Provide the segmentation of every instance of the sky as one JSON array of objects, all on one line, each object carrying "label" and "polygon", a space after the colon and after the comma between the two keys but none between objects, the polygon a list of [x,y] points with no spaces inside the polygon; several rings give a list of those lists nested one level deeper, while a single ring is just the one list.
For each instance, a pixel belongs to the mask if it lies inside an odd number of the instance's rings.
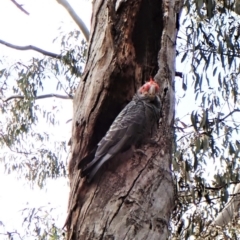
[{"label": "sky", "polygon": [[[53,43],[53,39],[58,36],[60,31],[70,31],[78,28],[65,9],[54,0],[17,0],[18,4],[23,4],[24,9],[30,13],[29,16],[20,11],[10,0],[0,0],[0,39],[9,43],[22,46],[29,45],[33,45],[48,51],[56,53],[60,53],[60,42]],[[37,188],[31,189],[29,185],[22,180],[17,179],[16,173],[8,175],[4,173],[3,166],[0,165],[0,232],[19,230],[21,227],[22,219],[20,211],[26,207],[37,208],[41,206],[50,206],[54,207],[59,218],[57,220],[58,227],[62,227],[66,218],[68,195],[69,188],[66,177],[55,180],[48,180],[47,186],[43,191]],[[49,131],[55,138],[65,140],[70,138],[71,130],[71,122],[67,125],[66,121],[72,117],[72,105],[71,100],[47,99],[38,102],[50,111],[54,105],[61,105],[59,114],[61,121],[54,129],[49,125],[45,123],[41,125],[42,129]],[[0,60],[4,59],[9,63],[14,62],[17,60],[26,61],[38,53],[31,51],[19,51],[0,45]],[[85,23],[90,29],[91,5],[91,1],[85,0],[69,0],[69,2]],[[49,83],[46,92],[53,92],[55,84]],[[0,235],[0,239],[4,239],[4,235]],[[6,227],[1,226],[1,221]],[[19,239],[16,235],[14,239]]]}]

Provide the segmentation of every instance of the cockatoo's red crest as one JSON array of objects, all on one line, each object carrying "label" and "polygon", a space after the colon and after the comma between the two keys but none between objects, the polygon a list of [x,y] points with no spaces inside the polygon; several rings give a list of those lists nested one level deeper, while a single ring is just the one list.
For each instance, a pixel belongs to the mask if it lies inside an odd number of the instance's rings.
[{"label": "cockatoo's red crest", "polygon": [[159,87],[158,83],[151,78],[150,79],[150,80],[141,87],[140,86],[139,93],[143,94],[145,93],[149,93],[151,91],[152,94],[154,90],[154,94],[158,93],[159,91]]}]

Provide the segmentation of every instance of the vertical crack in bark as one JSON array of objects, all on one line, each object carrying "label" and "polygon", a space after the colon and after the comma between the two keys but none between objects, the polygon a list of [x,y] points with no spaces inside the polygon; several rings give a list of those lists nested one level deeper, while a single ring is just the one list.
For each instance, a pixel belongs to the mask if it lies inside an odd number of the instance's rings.
[{"label": "vertical crack in bark", "polygon": [[139,178],[142,173],[146,168],[149,163],[149,162],[151,158],[149,158],[149,159],[145,165],[139,172],[139,173],[135,179],[134,180],[128,191],[126,195],[122,197],[119,197],[123,200],[122,201],[120,205],[113,216],[109,223],[109,227],[110,226],[114,218],[116,217],[120,210],[124,202],[124,201],[128,196],[131,191],[135,185],[136,182]]},{"label": "vertical crack in bark", "polygon": [[[89,48],[87,56],[87,58],[86,62],[88,62],[91,51],[91,49],[90,49],[93,44],[92,43],[94,39],[95,34],[99,32],[97,31],[96,30],[96,29],[98,25],[96,22],[97,19],[100,11],[102,7],[104,2],[106,1],[104,0],[102,0],[97,9],[97,11],[94,18],[95,22],[93,26],[95,27],[92,30],[91,28],[91,32],[92,34],[90,35]],[[92,16],[91,21],[91,22],[93,21]]]},{"label": "vertical crack in bark", "polygon": [[95,198],[96,194],[97,191],[99,186],[99,181],[94,191],[94,193],[91,199],[90,200],[90,201],[85,212],[83,216],[82,221],[79,228],[81,230],[82,223],[85,221],[86,214],[88,213],[89,208],[90,208],[94,198]]},{"label": "vertical crack in bark", "polygon": [[71,221],[72,212],[73,212],[76,207],[76,200],[74,203],[74,198],[76,198],[77,188],[77,187],[79,184],[79,173],[74,176],[73,188],[72,186],[73,189],[71,193],[70,194],[69,202],[68,205],[69,205],[68,208],[70,209],[67,215],[67,217],[63,227],[63,230],[66,226],[67,228],[68,229],[71,224],[71,223],[68,222]]},{"label": "vertical crack in bark", "polygon": [[91,233],[89,237],[91,237],[88,239],[94,239],[95,231],[95,223],[93,223],[93,231],[92,229]]},{"label": "vertical crack in bark", "polygon": [[127,239],[127,236],[132,226],[132,224],[128,229],[125,235],[123,240]]},{"label": "vertical crack in bark", "polygon": [[88,123],[89,121],[89,120],[91,116],[91,115],[95,109],[97,105],[99,102],[100,97],[102,94],[104,87],[104,86],[103,84],[98,94],[94,104],[89,114],[88,119]]},{"label": "vertical crack in bark", "polygon": [[145,239],[147,240],[150,232],[150,228],[149,228]]},{"label": "vertical crack in bark", "polygon": [[108,219],[109,219],[108,217],[105,223],[105,227],[104,225],[103,231],[100,237],[100,240],[103,240],[104,235],[106,231],[107,227]]},{"label": "vertical crack in bark", "polygon": [[[69,200],[69,206],[72,205],[74,197],[77,196],[74,194],[76,194],[79,181],[79,176],[80,176],[78,172],[74,177],[74,182],[72,184],[72,189],[73,189],[71,193],[69,194],[71,194]],[[72,208],[71,209],[72,211]]]}]

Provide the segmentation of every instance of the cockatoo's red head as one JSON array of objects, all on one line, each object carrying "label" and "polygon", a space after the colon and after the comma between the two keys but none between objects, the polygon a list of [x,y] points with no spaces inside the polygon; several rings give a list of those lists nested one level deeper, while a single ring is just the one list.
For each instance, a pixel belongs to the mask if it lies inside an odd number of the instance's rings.
[{"label": "cockatoo's red head", "polygon": [[158,94],[159,90],[159,86],[151,77],[150,80],[141,87],[140,87],[138,91],[138,95],[141,97],[149,97],[150,99],[154,99],[157,94]]}]

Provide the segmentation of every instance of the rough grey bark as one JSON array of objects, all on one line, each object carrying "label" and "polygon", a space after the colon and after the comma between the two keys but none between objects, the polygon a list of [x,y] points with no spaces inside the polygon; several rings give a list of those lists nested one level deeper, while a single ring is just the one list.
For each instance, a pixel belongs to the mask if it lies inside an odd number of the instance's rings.
[{"label": "rough grey bark", "polygon": [[[127,239],[167,239],[170,215],[173,208],[175,199],[174,188],[170,167],[172,151],[174,104],[172,85],[175,73],[175,64],[176,18],[175,18],[177,6],[175,1],[145,0],[117,1],[96,0],[93,4],[92,28],[87,62],[84,76],[80,83],[74,99],[74,112],[71,145],[72,154],[70,159],[69,170],[71,190],[69,200],[68,216],[66,226],[68,232],[67,239],[114,239],[118,240]],[[76,167],[78,163],[99,141],[104,135],[114,119],[123,107],[129,102],[136,91],[149,77],[156,74],[155,79],[160,83],[163,106],[163,118],[155,138],[155,143],[150,143],[140,147],[146,154],[126,154],[109,162],[99,173],[91,184],[80,178],[80,173]]]}]

